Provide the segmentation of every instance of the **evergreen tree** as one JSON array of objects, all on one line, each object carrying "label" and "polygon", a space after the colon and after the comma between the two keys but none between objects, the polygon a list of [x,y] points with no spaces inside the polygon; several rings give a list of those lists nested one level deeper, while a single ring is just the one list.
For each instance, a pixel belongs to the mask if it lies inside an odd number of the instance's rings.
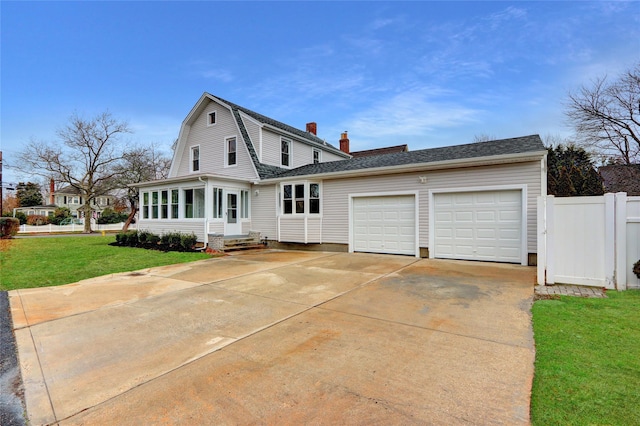
[{"label": "evergreen tree", "polygon": [[571,145],[565,146],[559,144],[556,148],[549,147],[547,159],[547,194],[561,197],[602,195],[604,191],[602,179],[595,169],[590,156],[583,148]]},{"label": "evergreen tree", "polygon": [[44,202],[42,194],[40,185],[35,183],[30,182],[26,183],[26,184],[22,182],[18,184],[16,193],[17,199],[18,197],[20,207],[27,207],[34,206],[43,205]]}]

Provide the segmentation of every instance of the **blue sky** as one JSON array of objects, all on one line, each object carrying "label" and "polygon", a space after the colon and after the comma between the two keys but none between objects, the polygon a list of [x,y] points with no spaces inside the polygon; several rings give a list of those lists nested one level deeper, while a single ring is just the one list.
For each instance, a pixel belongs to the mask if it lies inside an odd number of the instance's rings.
[{"label": "blue sky", "polygon": [[348,130],[352,151],[408,143],[410,150],[471,142],[476,134],[504,138],[532,134],[570,136],[562,111],[566,93],[602,74],[613,76],[640,61],[640,2],[118,2],[0,2],[1,23],[1,120],[0,141],[5,161],[4,182],[30,179],[6,167],[29,140],[52,141],[73,112],[88,118],[108,109],[118,119],[127,120],[135,133],[127,137],[130,144],[158,143],[169,153],[183,119],[205,91],[302,129],[310,121],[318,122],[318,135],[337,146],[341,131]]}]

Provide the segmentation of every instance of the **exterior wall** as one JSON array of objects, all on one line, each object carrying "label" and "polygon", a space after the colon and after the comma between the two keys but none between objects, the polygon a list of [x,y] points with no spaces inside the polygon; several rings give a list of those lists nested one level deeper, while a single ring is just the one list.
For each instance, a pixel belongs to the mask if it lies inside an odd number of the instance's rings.
[{"label": "exterior wall", "polygon": [[262,142],[261,137],[262,133],[261,130],[260,125],[248,117],[241,114],[242,119],[246,129],[253,144],[259,159],[261,159],[262,153]]},{"label": "exterior wall", "polygon": [[[264,128],[262,134],[262,162],[266,164],[280,166],[280,160],[281,148],[280,143],[281,139],[281,135]],[[297,141],[296,140],[285,136],[285,139],[292,140],[292,145],[291,168],[299,167],[313,162],[312,151],[314,147]],[[320,147],[316,147],[322,151],[321,156],[321,162],[325,162],[343,160],[344,158],[330,152],[324,150]]]},{"label": "exterior wall", "polygon": [[[495,186],[514,184],[527,184],[527,249],[529,253],[536,253],[536,198],[541,192],[541,166],[539,161],[524,163],[433,171],[343,179],[324,180],[322,184],[322,205],[323,229],[322,242],[347,244],[349,239],[348,194],[393,192],[401,189],[405,191],[418,191],[419,209],[419,247],[428,247],[429,237],[429,189]],[[419,176],[426,176],[426,184],[420,184]]]},{"label": "exterior wall", "polygon": [[[191,174],[209,173],[241,178],[252,179],[257,178],[252,161],[244,144],[232,115],[229,110],[211,100],[202,110],[190,125],[185,140],[181,142],[180,153],[173,159],[177,162],[177,169],[174,164],[175,176],[187,176]],[[237,166],[225,167],[225,139],[234,135],[237,139]],[[200,170],[196,172],[190,172],[191,147],[200,145]],[[216,125],[207,126],[208,113],[214,110],[217,112]]]},{"label": "exterior wall", "polygon": [[205,231],[205,219],[191,219],[173,220],[147,219],[145,220],[140,220],[137,226],[137,230],[151,232],[158,235],[162,235],[170,232],[193,233],[197,236],[197,240],[201,242],[206,240]]},{"label": "exterior wall", "polygon": [[[251,192],[251,204],[252,230],[260,232],[262,237],[271,240],[276,240],[278,235],[277,228],[277,207],[279,203],[276,194],[276,185],[254,186]],[[255,190],[260,191],[256,197]]]}]

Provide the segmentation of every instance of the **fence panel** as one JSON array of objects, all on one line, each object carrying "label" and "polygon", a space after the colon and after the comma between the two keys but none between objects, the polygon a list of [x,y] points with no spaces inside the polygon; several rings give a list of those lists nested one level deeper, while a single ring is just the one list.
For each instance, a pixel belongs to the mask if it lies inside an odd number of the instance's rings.
[{"label": "fence panel", "polygon": [[640,288],[640,281],[632,272],[633,265],[640,257],[640,197],[627,197],[625,193],[619,193],[593,197],[558,198],[551,196],[538,198],[538,284],[554,284],[558,283],[597,286],[612,289]]}]

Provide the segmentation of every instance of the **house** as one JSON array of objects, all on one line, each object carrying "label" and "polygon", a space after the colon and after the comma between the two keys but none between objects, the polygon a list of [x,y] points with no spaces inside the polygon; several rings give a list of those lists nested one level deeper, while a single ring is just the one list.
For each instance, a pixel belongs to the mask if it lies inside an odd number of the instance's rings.
[{"label": "house", "polygon": [[426,257],[494,261],[524,264],[535,263],[536,243],[536,197],[546,194],[546,151],[538,135],[445,147],[354,158],[349,153],[349,140],[346,132],[341,135],[339,149],[316,136],[316,123],[308,123],[304,132],[208,93],[204,93],[182,123],[168,179],[138,184],[142,209],[137,227],[159,234],[172,231],[193,232],[204,243],[216,237],[258,233],[272,245],[298,244],[334,250],[400,254]]},{"label": "house", "polygon": [[[52,187],[51,193],[51,197],[56,207],[65,207],[69,208],[73,217],[79,218],[83,218],[83,213],[80,209],[84,204],[84,199],[79,190],[72,186],[68,185],[54,191]],[[95,213],[96,217],[99,217],[104,209],[109,208],[113,208],[115,197],[111,195],[101,195],[93,198],[91,202],[91,206]]]},{"label": "house", "polygon": [[616,164],[599,167],[598,171],[603,180],[603,184],[605,188],[605,192],[615,193],[618,192],[626,192],[628,196],[640,196],[640,164],[622,165],[624,164]]}]

